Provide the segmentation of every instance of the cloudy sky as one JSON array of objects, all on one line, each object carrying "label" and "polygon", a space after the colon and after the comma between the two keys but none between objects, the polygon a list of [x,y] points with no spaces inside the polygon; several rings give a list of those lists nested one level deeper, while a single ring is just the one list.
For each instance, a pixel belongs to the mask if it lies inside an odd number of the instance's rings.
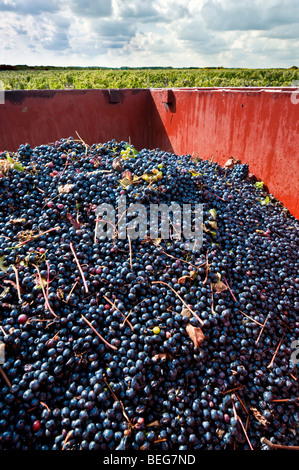
[{"label": "cloudy sky", "polygon": [[144,66],[200,67],[209,66],[240,67],[288,67],[299,64],[299,0],[0,0],[0,63],[10,64],[84,66],[129,67]]}]

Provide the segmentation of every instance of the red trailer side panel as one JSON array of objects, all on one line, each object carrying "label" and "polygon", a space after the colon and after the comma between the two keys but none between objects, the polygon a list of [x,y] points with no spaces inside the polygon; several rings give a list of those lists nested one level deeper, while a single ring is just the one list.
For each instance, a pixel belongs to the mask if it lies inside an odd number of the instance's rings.
[{"label": "red trailer side panel", "polygon": [[204,159],[212,158],[223,165],[231,155],[240,159],[242,163],[248,163],[250,172],[254,174],[265,183],[271,193],[285,205],[293,215],[299,218],[299,103],[291,99],[294,89],[246,89],[174,89],[166,94],[165,90],[152,90],[151,143],[156,146],[166,149],[172,149],[176,154],[193,153]]},{"label": "red trailer side panel", "polygon": [[27,143],[33,146],[49,143],[70,136],[77,138],[76,131],[87,144],[105,142],[114,138],[118,140],[132,141],[137,146],[145,146],[147,142],[149,112],[149,90],[135,90],[51,90],[11,91],[5,92],[5,104],[0,106],[0,150],[15,151],[20,144]]},{"label": "red trailer side panel", "polygon": [[248,163],[250,171],[265,183],[271,193],[285,205],[293,215],[299,218],[299,106],[298,99],[290,99],[297,91],[293,88],[225,88],[197,88],[193,89],[150,89],[98,90],[56,90],[13,91],[5,92],[5,103],[0,106],[0,150],[16,151],[20,144],[28,142],[32,146],[53,142],[59,138],[79,135],[88,144],[108,141],[112,139],[130,141],[137,149],[146,148],[159,148],[180,154],[193,153],[204,159],[213,159],[223,165],[231,155],[240,159],[242,163]]}]

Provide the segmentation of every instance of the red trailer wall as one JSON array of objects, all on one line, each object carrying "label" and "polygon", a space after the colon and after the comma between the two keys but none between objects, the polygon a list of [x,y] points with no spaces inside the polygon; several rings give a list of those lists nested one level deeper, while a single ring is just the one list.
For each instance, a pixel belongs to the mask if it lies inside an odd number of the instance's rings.
[{"label": "red trailer wall", "polygon": [[0,150],[15,151],[21,143],[29,142],[32,146],[52,142],[63,137],[76,136],[76,131],[86,143],[105,142],[112,139],[130,141],[137,148],[159,148],[181,154],[193,152],[202,158],[211,158],[223,165],[230,156],[238,158],[244,163],[248,163],[251,172],[264,181],[270,191],[289,209],[292,214],[299,218],[299,103],[290,99],[295,88],[230,88],[222,89],[201,88],[197,89],[150,89],[100,90],[58,90],[10,91],[5,93],[5,104],[0,105]]},{"label": "red trailer wall", "polygon": [[254,174],[265,183],[271,193],[281,201],[295,216],[299,217],[299,104],[295,104],[296,100],[290,100],[294,89],[194,89],[152,90],[151,145],[172,150],[177,154],[194,153],[204,159],[213,158],[222,165],[232,156],[240,159],[242,163],[248,163],[250,172]]},{"label": "red trailer wall", "polygon": [[150,96],[148,90],[130,90],[51,90],[11,91],[5,92],[5,104],[0,106],[0,150],[15,151],[20,144],[27,143],[33,146],[49,143],[70,136],[77,138],[76,131],[87,144],[105,142],[112,139],[129,141],[129,138],[138,147],[143,146],[147,143],[149,112],[149,100]]}]

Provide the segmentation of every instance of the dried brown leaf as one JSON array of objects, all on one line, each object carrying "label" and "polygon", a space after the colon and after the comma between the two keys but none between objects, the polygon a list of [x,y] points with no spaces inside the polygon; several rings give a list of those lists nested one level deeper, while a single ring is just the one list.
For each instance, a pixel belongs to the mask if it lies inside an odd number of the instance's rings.
[{"label": "dried brown leaf", "polygon": [[178,284],[185,284],[186,281],[190,279],[190,276],[185,275],[185,276],[180,277],[178,280]]},{"label": "dried brown leaf", "polygon": [[118,172],[122,172],[123,169],[121,161],[119,158],[115,158],[112,163],[112,167],[114,170]]},{"label": "dried brown leaf", "polygon": [[254,416],[260,424],[261,424],[266,427],[270,424],[268,420],[264,417],[258,409],[254,407],[250,407],[251,410]]},{"label": "dried brown leaf", "polygon": [[225,170],[227,168],[233,169],[235,165],[240,163],[240,160],[238,159],[233,158],[235,157],[230,157],[227,161],[224,166]]},{"label": "dried brown leaf", "polygon": [[185,307],[183,307],[181,311],[181,315],[182,315],[188,318],[192,317],[192,312],[191,314],[190,310]]},{"label": "dried brown leaf", "polygon": [[220,293],[226,291],[228,288],[225,283],[221,282],[223,281],[219,281],[213,284],[213,290],[216,292]]},{"label": "dried brown leaf", "polygon": [[205,337],[201,328],[200,327],[196,327],[192,326],[189,322],[186,327],[186,331],[189,336],[193,342],[195,347],[198,348],[203,342],[205,338]]}]

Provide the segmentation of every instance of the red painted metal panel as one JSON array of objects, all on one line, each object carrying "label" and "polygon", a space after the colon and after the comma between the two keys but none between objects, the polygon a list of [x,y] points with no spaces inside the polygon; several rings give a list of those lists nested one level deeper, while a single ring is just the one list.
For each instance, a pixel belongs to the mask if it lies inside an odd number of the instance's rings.
[{"label": "red painted metal panel", "polygon": [[271,193],[276,197],[298,218],[299,212],[299,106],[290,100],[295,88],[285,89],[245,89],[173,89],[171,103],[165,104],[165,90],[152,90],[151,143],[159,147],[171,150],[178,154],[193,152],[203,159],[215,158],[213,159],[223,165],[231,155],[240,159],[242,163],[249,163],[249,170],[263,181]]},{"label": "red painted metal panel", "polygon": [[76,137],[76,131],[84,141],[89,144],[103,142],[113,139],[131,141],[140,146],[146,145],[147,141],[149,94],[147,90],[135,90],[51,90],[11,91],[5,92],[5,104],[0,106],[0,150],[16,150],[21,143],[28,143],[33,146],[51,142],[71,136]]},{"label": "red painted metal panel", "polygon": [[211,158],[223,165],[231,155],[248,164],[251,172],[264,181],[269,190],[299,219],[299,180],[298,176],[299,164],[299,105],[290,100],[295,88],[198,88],[193,89],[136,89],[114,90],[58,90],[10,91],[5,93],[5,104],[0,106],[0,150],[15,151],[21,143],[29,143],[33,146],[54,141],[63,137],[76,136],[76,131],[86,143],[105,142],[112,139],[131,141],[137,149],[146,148],[159,148],[180,154],[195,153],[202,158],[207,159]]}]

